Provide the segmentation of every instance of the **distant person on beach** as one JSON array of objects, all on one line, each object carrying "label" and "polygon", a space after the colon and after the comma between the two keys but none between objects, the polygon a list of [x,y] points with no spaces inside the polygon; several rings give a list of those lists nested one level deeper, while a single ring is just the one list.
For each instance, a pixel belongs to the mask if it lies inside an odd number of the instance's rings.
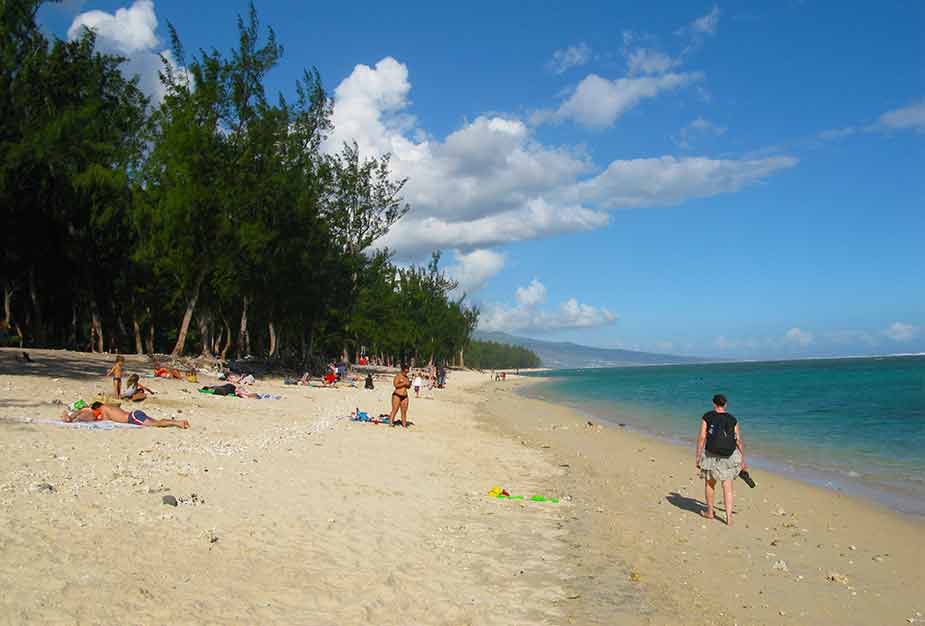
[{"label": "distant person on beach", "polygon": [[121,397],[121,382],[124,366],[124,357],[120,355],[116,357],[115,364],[107,371],[106,376],[111,376],[113,384],[113,397],[117,399]]},{"label": "distant person on beach", "polygon": [[705,482],[705,491],[706,511],[701,512],[702,516],[708,519],[714,519],[714,507],[715,487],[717,480],[722,483],[727,526],[731,526],[733,518],[733,482],[740,471],[747,468],[743,444],[738,423],[735,417],[726,410],[727,400],[724,395],[718,394],[713,397],[713,409],[702,416],[696,451],[696,466],[700,471],[700,476]]},{"label": "distant person on beach", "polygon": [[374,388],[374,382],[372,373],[367,373],[367,374],[364,385],[365,389],[369,390],[373,390]]},{"label": "distant person on beach", "polygon": [[394,377],[393,382],[394,390],[391,399],[391,411],[389,417],[389,422],[394,428],[395,424],[395,417],[400,408],[401,414],[402,427],[407,427],[407,412],[410,401],[408,389],[412,386],[408,376],[409,367],[403,364],[399,373]]},{"label": "distant person on beach", "polygon": [[413,382],[413,386],[415,391],[416,397],[420,398],[420,393],[423,385],[423,381],[421,377],[420,372],[418,372],[415,377]]},{"label": "distant person on beach", "polygon": [[95,401],[90,407],[83,408],[75,413],[70,413],[66,411],[62,414],[61,419],[66,422],[90,422],[108,420],[113,422],[143,426],[189,428],[191,424],[186,420],[168,420],[151,418],[142,411],[138,410],[127,412],[117,407],[103,404]]}]

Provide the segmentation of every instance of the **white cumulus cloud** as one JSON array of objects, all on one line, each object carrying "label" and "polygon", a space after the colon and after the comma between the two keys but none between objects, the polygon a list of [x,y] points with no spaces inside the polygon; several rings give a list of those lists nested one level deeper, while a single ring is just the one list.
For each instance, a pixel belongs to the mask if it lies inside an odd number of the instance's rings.
[{"label": "white cumulus cloud", "polygon": [[552,58],[547,64],[547,69],[556,74],[561,74],[572,68],[587,64],[592,59],[592,52],[590,47],[585,42],[562,49],[556,50],[553,54]]},{"label": "white cumulus cloud", "polygon": [[[497,114],[477,116],[441,139],[429,133],[410,115],[411,87],[407,66],[388,56],[372,66],[358,65],[334,90],[334,130],[324,149],[336,152],[344,142],[356,141],[363,156],[392,155],[391,167],[396,178],[409,178],[403,193],[412,210],[375,245],[389,248],[405,259],[421,258],[437,248],[467,254],[512,242],[552,237],[558,234],[595,229],[609,224],[609,209],[677,204],[690,197],[701,197],[737,190],[793,163],[786,157],[750,161],[695,159],[676,161],[669,157],[644,161],[614,161],[603,173],[578,147],[545,145],[537,140],[534,129],[519,118]],[[669,75],[628,80],[657,81],[673,75]]]},{"label": "white cumulus cloud", "polygon": [[921,329],[917,326],[897,321],[890,325],[884,332],[885,335],[894,341],[901,342],[908,341],[916,337]]},{"label": "white cumulus cloud", "polygon": [[528,287],[518,287],[515,292],[515,298],[519,306],[526,308],[531,308],[536,306],[545,302],[547,291],[545,286],[538,279],[533,279]]},{"label": "white cumulus cloud", "polygon": [[676,205],[687,199],[705,197],[737,191],[761,180],[780,170],[796,166],[797,158],[784,156],[747,160],[728,160],[699,157],[677,158],[670,156],[665,157],[614,161],[603,173],[575,185],[578,200],[594,203],[601,207],[611,209]]},{"label": "white cumulus cloud", "polygon": [[498,252],[486,249],[477,249],[468,253],[456,252],[455,257],[455,264],[449,267],[447,271],[450,277],[458,282],[457,292],[461,294],[470,294],[480,289],[489,279],[497,274],[504,268],[505,256]]},{"label": "white cumulus cloud", "polygon": [[596,327],[614,323],[618,317],[606,308],[579,303],[575,298],[570,298],[560,304],[558,308],[551,310],[542,310],[541,305],[546,301],[547,289],[539,280],[535,279],[527,286],[518,288],[515,293],[516,306],[489,304],[484,307],[479,319],[479,328],[486,331],[514,332],[521,331],[537,332],[541,333],[558,330]]},{"label": "white cumulus cloud", "polygon": [[167,93],[158,76],[163,67],[164,59],[182,75],[185,70],[177,65],[170,49],[160,49],[161,43],[156,33],[158,21],[153,0],[135,0],[131,6],[117,9],[113,14],[98,10],[81,13],[75,17],[67,33],[70,40],[78,39],[88,28],[96,34],[97,48],[102,52],[121,56],[126,59],[121,68],[124,75],[130,78],[137,75],[140,89],[157,105]]},{"label": "white cumulus cloud", "polygon": [[592,73],[583,79],[568,98],[554,111],[539,111],[533,115],[533,122],[572,120],[583,126],[593,129],[602,129],[612,126],[620,116],[640,103],[644,99],[655,97],[661,92],[680,88],[702,79],[702,72],[692,73],[670,73],[657,76],[628,77],[610,80]]},{"label": "white cumulus cloud", "polygon": [[94,31],[99,39],[107,44],[112,51],[127,55],[140,51],[146,51],[157,46],[159,42],[155,32],[158,24],[153,0],[137,0],[128,8],[120,8],[113,14],[97,10],[82,13],[75,18],[68,30],[68,38],[73,39],[80,36],[85,28]]},{"label": "white cumulus cloud", "polygon": [[814,342],[815,338],[812,332],[802,330],[798,326],[790,329],[785,333],[784,338],[785,341],[790,344],[804,347],[808,346]]},{"label": "white cumulus cloud", "polygon": [[638,48],[627,52],[627,59],[628,71],[630,75],[645,74],[660,74],[665,72],[680,64],[680,60],[672,58],[669,55],[657,50],[649,48]]}]

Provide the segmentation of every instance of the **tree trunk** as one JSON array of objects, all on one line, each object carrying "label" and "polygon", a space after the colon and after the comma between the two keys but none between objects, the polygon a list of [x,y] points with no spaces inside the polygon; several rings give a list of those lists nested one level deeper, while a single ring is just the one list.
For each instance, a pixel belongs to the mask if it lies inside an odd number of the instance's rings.
[{"label": "tree trunk", "polygon": [[102,324],[98,309],[95,300],[90,300],[91,318],[91,350],[102,353],[105,351],[104,337]]},{"label": "tree trunk", "polygon": [[119,337],[115,338],[111,337],[111,341],[115,340],[116,348],[117,346],[116,352],[121,353],[121,347],[125,345],[125,340],[128,334],[124,321],[121,314],[117,314],[116,318]]},{"label": "tree trunk", "polygon": [[459,365],[460,369],[465,367],[464,362],[464,351],[461,347],[459,353]]},{"label": "tree trunk", "polygon": [[79,317],[78,312],[78,307],[76,301],[72,305],[72,316],[69,340],[69,345],[70,349],[76,350],[78,349],[79,333],[79,328],[78,321]]},{"label": "tree trunk", "polygon": [[273,321],[272,320],[268,322],[269,344],[269,357],[273,358],[276,352],[277,346],[277,337]]},{"label": "tree trunk", "polygon": [[232,344],[232,335],[230,326],[227,320],[223,317],[224,332],[225,338],[225,344],[221,351],[221,360],[224,361],[229,350]]},{"label": "tree trunk", "polygon": [[14,290],[10,284],[4,284],[4,328],[7,329],[12,328],[13,321],[12,318],[12,301]]},{"label": "tree trunk", "polygon": [[[220,328],[218,334],[213,330],[209,332],[212,338],[211,345],[211,350],[214,355],[220,354],[221,350],[221,346],[224,339],[225,328],[224,326]],[[214,329],[214,322],[212,328]]]},{"label": "tree trunk", "polygon": [[211,346],[211,341],[209,320],[207,314],[202,314],[198,316],[198,324],[202,346],[201,356],[210,358],[212,357]]},{"label": "tree trunk", "polygon": [[147,340],[147,354],[153,355],[155,351],[155,326],[153,318],[149,326]]},{"label": "tree trunk", "polygon": [[29,290],[33,313],[32,338],[36,345],[44,347],[45,333],[43,322],[41,306],[36,283],[34,267],[30,268],[28,277],[29,283]]},{"label": "tree trunk", "polygon": [[136,354],[140,355],[144,353],[141,331],[141,327],[137,317],[137,315],[133,315],[133,331],[135,344],[135,348]]},{"label": "tree trunk", "polygon": [[201,271],[197,277],[194,285],[192,294],[183,317],[177,341],[172,351],[171,355],[176,356],[180,355],[184,349],[188,331],[198,300],[202,283],[205,277],[205,271]]},{"label": "tree trunk", "polygon": [[[249,302],[249,297],[245,295],[243,298],[243,302],[238,341],[238,356],[242,357],[250,353],[249,338],[247,328],[247,317]],[[243,350],[245,354],[241,354]]]}]

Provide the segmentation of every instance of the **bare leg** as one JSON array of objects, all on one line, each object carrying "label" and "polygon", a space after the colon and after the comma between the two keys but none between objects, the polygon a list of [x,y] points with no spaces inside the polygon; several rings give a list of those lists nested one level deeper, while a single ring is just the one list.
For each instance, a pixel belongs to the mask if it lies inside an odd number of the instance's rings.
[{"label": "bare leg", "polygon": [[723,480],[722,484],[724,496],[724,504],[726,511],[726,520],[727,526],[731,526],[733,522],[733,480]]},{"label": "bare leg", "polygon": [[401,401],[394,393],[391,397],[391,411],[389,417],[389,423],[393,426],[396,424],[394,419],[399,409]]},{"label": "bare leg", "polygon": [[149,418],[142,423],[146,426],[157,427],[174,427],[186,429],[190,427],[188,420],[176,420],[154,419]]},{"label": "bare leg", "polygon": [[707,507],[706,512],[702,512],[701,515],[709,519],[713,519],[714,515],[714,501],[715,485],[716,481],[712,479],[707,479],[705,482],[705,499]]},{"label": "bare leg", "polygon": [[401,415],[402,423],[403,427],[407,427],[407,413],[410,401],[410,399],[406,398],[400,403],[401,411]]}]

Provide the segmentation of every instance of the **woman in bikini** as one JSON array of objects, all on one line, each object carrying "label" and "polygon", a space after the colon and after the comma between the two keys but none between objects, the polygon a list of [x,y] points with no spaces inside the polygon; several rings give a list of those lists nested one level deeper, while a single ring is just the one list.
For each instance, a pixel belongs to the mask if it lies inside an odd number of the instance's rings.
[{"label": "woman in bikini", "polygon": [[411,386],[411,382],[408,377],[408,366],[403,364],[400,373],[395,376],[393,380],[394,391],[391,397],[391,412],[389,416],[389,422],[394,428],[395,424],[395,417],[400,408],[401,416],[402,426],[407,428],[407,412],[410,400],[409,399],[408,390]]}]

